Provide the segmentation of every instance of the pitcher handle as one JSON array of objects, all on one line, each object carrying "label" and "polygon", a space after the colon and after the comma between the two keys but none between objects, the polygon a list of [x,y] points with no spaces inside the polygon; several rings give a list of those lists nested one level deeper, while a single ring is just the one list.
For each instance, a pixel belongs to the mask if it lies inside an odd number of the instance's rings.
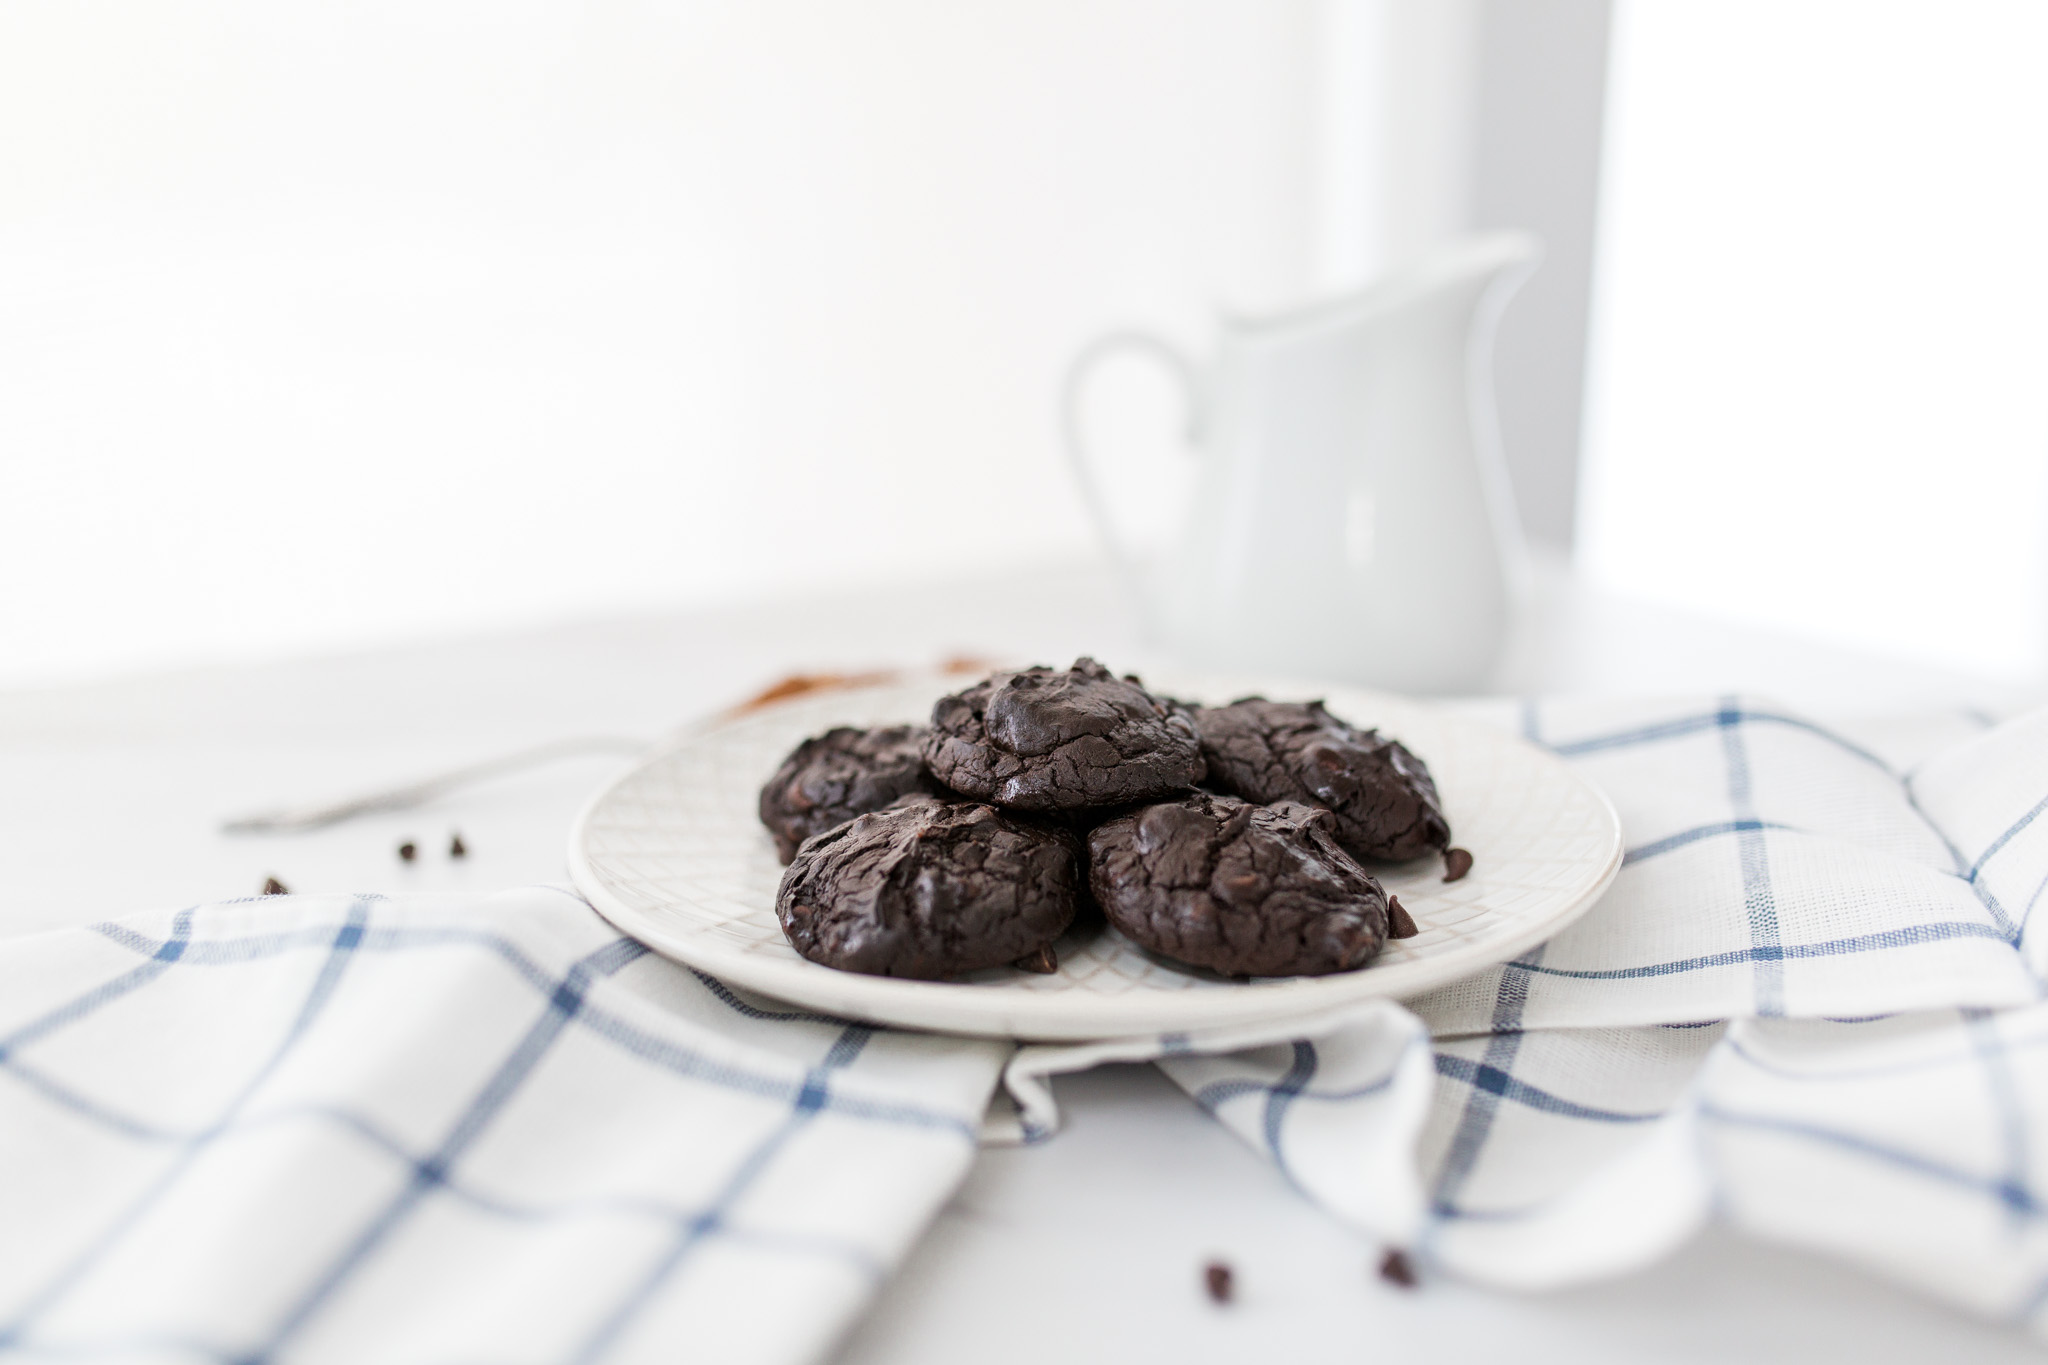
[{"label": "pitcher handle", "polygon": [[1200,441],[1203,419],[1200,371],[1184,352],[1162,338],[1140,330],[1121,330],[1098,337],[1079,352],[1067,368],[1062,384],[1061,410],[1064,445],[1085,505],[1114,560],[1136,588],[1138,572],[1137,559],[1120,535],[1094,471],[1094,461],[1082,429],[1080,403],[1085,383],[1098,362],[1124,350],[1152,357],[1177,378],[1182,386],[1185,410],[1184,435],[1191,447]]}]

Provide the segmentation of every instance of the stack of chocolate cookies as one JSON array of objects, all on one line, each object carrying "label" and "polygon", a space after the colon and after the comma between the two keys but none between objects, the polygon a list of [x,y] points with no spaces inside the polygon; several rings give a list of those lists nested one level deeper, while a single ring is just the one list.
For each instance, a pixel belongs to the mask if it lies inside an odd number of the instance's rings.
[{"label": "stack of chocolate cookies", "polygon": [[1463,875],[1470,857],[1449,847],[1450,832],[1428,769],[1398,742],[1350,726],[1315,703],[1279,703],[1253,698],[1205,708],[1159,696],[1083,657],[1070,668],[1000,672],[935,704],[929,728],[836,729],[800,744],[762,789],[759,812],[788,868],[777,895],[777,916],[791,944],[807,959],[844,970],[934,980],[1008,963],[1037,972],[1056,970],[1052,944],[1091,905],[1142,949],[1232,977],[1314,975],[1357,969],[1415,927],[1362,864],[1444,853],[1453,875]]}]

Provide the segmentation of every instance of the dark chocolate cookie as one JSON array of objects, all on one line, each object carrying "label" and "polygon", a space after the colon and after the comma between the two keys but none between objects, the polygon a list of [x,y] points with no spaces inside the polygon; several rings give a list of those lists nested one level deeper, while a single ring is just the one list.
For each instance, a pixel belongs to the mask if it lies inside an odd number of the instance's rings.
[{"label": "dark chocolate cookie", "polygon": [[923,767],[922,746],[926,733],[922,727],[899,726],[869,730],[841,727],[805,741],[789,754],[759,793],[759,816],[773,837],[781,860],[788,864],[804,840],[862,814],[881,809],[908,793],[938,789]]},{"label": "dark chocolate cookie", "polygon": [[1297,803],[1255,805],[1227,795],[1196,791],[1179,800],[1156,804],[1109,821],[1089,834],[1090,888],[1110,922],[1139,945],[1164,955],[1232,976],[1322,975],[1364,966],[1381,948],[1390,926],[1387,898],[1381,886],[1336,843],[1329,811]]},{"label": "dark chocolate cookie", "polygon": [[775,908],[786,937],[801,955],[825,966],[877,975],[933,979],[1016,961],[1048,948],[1074,918],[1081,877],[1076,843],[1070,833],[1023,822],[988,805],[913,795],[881,811],[865,814],[806,842],[782,879]]},{"label": "dark chocolate cookie", "polygon": [[1134,679],[1119,679],[1092,659],[1082,658],[1069,671],[1038,667],[999,674],[936,703],[923,755],[934,777],[956,791],[1005,807],[1039,812],[1122,805],[1162,797],[1199,781],[1204,771],[1199,738],[1188,712],[1149,695]]},{"label": "dark chocolate cookie", "polygon": [[1427,766],[1401,744],[1369,730],[1362,731],[1327,713],[1321,702],[1275,703],[1254,696],[1223,707],[1195,711],[1210,787],[1256,802],[1299,801],[1325,808],[1334,815],[1337,841],[1357,858],[1402,861],[1446,848],[1451,835]]}]

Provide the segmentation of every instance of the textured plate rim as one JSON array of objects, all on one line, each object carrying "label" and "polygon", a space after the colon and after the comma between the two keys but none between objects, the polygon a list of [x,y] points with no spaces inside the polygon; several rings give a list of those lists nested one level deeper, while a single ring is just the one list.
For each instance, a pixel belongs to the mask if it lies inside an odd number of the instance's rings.
[{"label": "textured plate rim", "polygon": [[[1371,998],[1405,1000],[1511,960],[1560,932],[1587,912],[1607,890],[1622,866],[1624,842],[1618,815],[1603,791],[1548,752],[1469,717],[1437,712],[1439,723],[1487,731],[1489,741],[1526,750],[1582,790],[1605,818],[1607,854],[1599,874],[1574,898],[1488,945],[1484,958],[1444,956],[1324,976],[1249,983],[1235,990],[1171,994],[1153,991],[1087,998],[1084,1005],[1068,996],[1005,989],[998,983],[927,982],[846,972],[800,960],[776,960],[725,948],[701,932],[679,932],[615,894],[587,857],[585,839],[594,818],[618,789],[729,723],[725,720],[691,731],[647,756],[598,790],[582,807],[570,832],[568,862],[573,885],[612,926],[666,957],[731,984],[817,1013],[910,1030],[1046,1041],[1079,1041],[1276,1022]],[[1162,1028],[1159,1015],[1177,1013],[1188,1016]],[[882,686],[905,687],[918,679],[906,677]],[[1405,706],[1427,705],[1408,698],[1389,697]],[[1364,689],[1345,688],[1354,695],[1372,695]]]}]

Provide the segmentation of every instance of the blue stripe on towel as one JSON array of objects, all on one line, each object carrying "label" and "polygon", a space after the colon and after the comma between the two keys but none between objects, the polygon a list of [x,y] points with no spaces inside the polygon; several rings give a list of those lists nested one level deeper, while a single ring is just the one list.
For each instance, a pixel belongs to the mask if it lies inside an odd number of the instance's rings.
[{"label": "blue stripe on towel", "polygon": [[621,939],[605,945],[577,961],[549,994],[546,1007],[483,1085],[432,1154],[415,1164],[406,1185],[363,1227],[354,1239],[284,1315],[266,1344],[243,1357],[248,1365],[259,1365],[274,1358],[437,1187],[445,1184],[447,1171],[486,1131],[580,1012],[594,979],[610,975],[647,952],[639,943]]},{"label": "blue stripe on towel", "polygon": [[1434,1059],[1438,1074],[1546,1114],[1605,1123],[1642,1123],[1660,1118],[1662,1113],[1632,1113],[1603,1109],[1570,1101],[1516,1078],[1506,1071],[1483,1062],[1439,1052]]},{"label": "blue stripe on towel", "polygon": [[1731,723],[1753,723],[1780,726],[1814,735],[1895,778],[1899,775],[1883,759],[1847,739],[1809,721],[1780,713],[1744,708],[1734,698],[1715,712],[1679,718],[1603,735],[1548,745],[1554,753],[1567,758],[1598,752],[1635,747],[1724,728]]},{"label": "blue stripe on towel", "polygon": [[2031,1189],[2005,1178],[1987,1178],[1854,1134],[1809,1123],[1767,1115],[1747,1114],[1703,1103],[1698,1111],[1703,1121],[1813,1142],[1882,1162],[1892,1167],[1991,1198],[2020,1216],[2041,1218],[2046,1211]]},{"label": "blue stripe on towel", "polygon": [[[1490,1133],[1500,1097],[1491,1090],[1474,1087],[1468,1095],[1432,1196],[1432,1209],[1439,1213],[1452,1209],[1473,1172]],[[1522,958],[1504,965],[1491,1021],[1491,1031],[1480,1064],[1503,1074],[1510,1073],[1521,1044],[1520,1020],[1526,1005],[1530,971],[1540,960],[1547,945],[1540,945]]]},{"label": "blue stripe on towel", "polygon": [[613,1346],[635,1318],[704,1241],[723,1232],[730,1210],[770,1165],[794,1135],[830,1105],[830,1073],[851,1064],[875,1032],[866,1026],[848,1025],[819,1066],[809,1071],[787,1118],[740,1163],[710,1204],[678,1229],[674,1239],[627,1294],[603,1319],[569,1359],[579,1365],[598,1360]]},{"label": "blue stripe on towel", "polygon": [[1608,980],[1649,978],[1696,970],[1754,963],[1767,953],[1775,961],[1835,957],[1956,939],[1980,938],[2002,943],[2008,941],[2001,932],[1975,921],[1938,921],[1814,943],[1789,944],[1766,948],[1754,947],[1630,967],[1603,969],[1575,969],[1545,966],[1535,962],[1522,963],[1524,970],[1537,974],[1588,980]]},{"label": "blue stripe on towel", "polygon": [[[360,899],[351,904],[342,924],[329,930],[330,941],[327,955],[287,1032],[252,1077],[239,1089],[215,1123],[199,1133],[138,1198],[127,1204],[108,1226],[37,1291],[30,1295],[12,1320],[0,1326],[0,1349],[20,1343],[37,1318],[76,1285],[185,1175],[199,1156],[232,1122],[305,1035],[338,989],[346,965],[361,944],[363,926],[368,922],[368,905]],[[165,960],[159,951],[151,954],[153,960]],[[84,1015],[75,1011],[68,1018],[73,1021]]]},{"label": "blue stripe on towel", "polygon": [[1744,716],[1734,698],[1729,698],[1718,715],[1728,776],[1728,798],[1739,829],[1738,849],[1745,909],[1749,922],[1753,954],[1754,1007],[1757,1014],[1766,1018],[1784,1015],[1784,979],[1782,945],[1766,844],[1756,810],[1747,750],[1742,731]]},{"label": "blue stripe on towel", "polygon": [[[584,956],[558,980],[507,939],[487,931],[448,927],[413,929],[376,925],[370,912],[380,896],[353,899],[338,923],[212,940],[193,940],[193,911],[175,917],[169,936],[159,940],[116,925],[95,926],[104,937],[145,959],[140,965],[19,1027],[4,1040],[0,1070],[72,1114],[130,1140],[179,1149],[169,1167],[143,1195],[123,1208],[86,1250],[64,1266],[0,1328],[0,1348],[24,1344],[39,1317],[86,1277],[182,1178],[202,1152],[227,1135],[289,1123],[326,1123],[403,1164],[406,1184],[308,1287],[263,1343],[248,1351],[183,1339],[128,1343],[252,1365],[276,1358],[432,1194],[440,1193],[495,1217],[525,1221],[625,1213],[665,1222],[683,1247],[710,1235],[842,1260],[870,1280],[882,1272],[873,1251],[836,1238],[734,1228],[728,1208],[793,1129],[825,1112],[852,1120],[942,1130],[966,1144],[974,1140],[973,1126],[956,1116],[912,1103],[836,1095],[828,1076],[855,1061],[874,1030],[846,1024],[825,1059],[800,1077],[753,1072],[654,1036],[588,998],[595,983],[645,955],[644,946],[620,937]],[[525,1204],[475,1189],[457,1177],[456,1165],[570,1028],[579,1028],[672,1075],[787,1104],[791,1118],[734,1172],[724,1204],[684,1210],[646,1199],[585,1199],[552,1206]],[[363,952],[435,951],[449,948],[487,952],[506,964],[543,1001],[542,1011],[432,1152],[419,1157],[368,1116],[333,1106],[307,1104],[249,1114],[249,1103],[333,998],[348,962]],[[221,967],[314,949],[327,955],[284,1038],[213,1122],[182,1131],[127,1115],[65,1085],[18,1054],[22,1046],[49,1038],[156,979],[176,963],[184,970]],[[740,1013],[779,1019],[775,1012],[759,1011],[703,978],[706,991]],[[639,1305],[621,1304],[622,1326]]]},{"label": "blue stripe on towel", "polygon": [[1792,826],[1752,818],[1731,820],[1704,825],[1680,832],[1627,851],[1622,859],[1624,867],[1674,851],[1706,839],[1732,834],[1768,831],[1800,833]]}]

